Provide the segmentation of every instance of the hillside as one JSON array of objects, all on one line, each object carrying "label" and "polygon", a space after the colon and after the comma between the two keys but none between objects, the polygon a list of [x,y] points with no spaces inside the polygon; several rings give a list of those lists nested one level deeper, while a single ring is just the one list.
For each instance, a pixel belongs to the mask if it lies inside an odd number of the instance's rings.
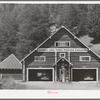
[{"label": "hillside", "polygon": [[82,42],[90,48],[96,53],[100,56],[100,44],[93,44],[91,43],[93,39],[94,38],[92,38],[87,35],[84,36],[79,38]]},{"label": "hillside", "polygon": [[[53,23],[58,28],[63,25],[64,26],[68,28],[74,34],[79,38],[84,36],[87,35],[92,38],[93,38],[92,44],[94,46],[88,45],[99,54],[99,50],[100,44],[99,46],[100,40],[100,5],[92,4],[93,5],[85,4],[0,4],[0,61],[1,61],[7,57],[12,53],[16,55],[19,60],[20,60],[23,58],[31,51],[47,38],[50,34],[50,27]],[[87,38],[87,42],[85,39],[87,46],[90,40],[90,39]],[[82,41],[84,40],[83,38]]]}]

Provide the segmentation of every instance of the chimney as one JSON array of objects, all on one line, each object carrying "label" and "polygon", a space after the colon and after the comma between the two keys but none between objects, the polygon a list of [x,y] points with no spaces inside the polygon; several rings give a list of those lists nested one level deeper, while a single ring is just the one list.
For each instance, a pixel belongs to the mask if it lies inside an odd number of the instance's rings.
[{"label": "chimney", "polygon": [[50,28],[50,33],[51,35],[55,33],[57,31],[57,27],[56,29],[57,25],[53,23],[54,24],[51,24],[49,28]]}]

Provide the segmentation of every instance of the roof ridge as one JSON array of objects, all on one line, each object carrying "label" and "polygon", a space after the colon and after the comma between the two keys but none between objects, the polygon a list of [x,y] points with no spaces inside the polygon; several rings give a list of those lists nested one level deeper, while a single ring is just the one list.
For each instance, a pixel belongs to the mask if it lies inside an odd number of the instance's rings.
[{"label": "roof ridge", "polygon": [[12,56],[22,65],[21,63],[16,56],[12,53],[13,54],[11,54],[2,61],[1,60],[0,64],[11,57]]},{"label": "roof ridge", "polygon": [[22,64],[17,57],[13,54],[10,55],[13,55],[18,62],[22,65]]},{"label": "roof ridge", "polygon": [[10,57],[12,57],[10,56],[14,54],[10,54],[10,55],[0,62],[0,64],[6,60]]},{"label": "roof ridge", "polygon": [[[16,69],[16,68],[21,69],[22,68],[21,66],[22,66],[22,63],[17,58],[14,54],[10,54],[8,57],[4,59],[2,62],[0,62],[0,68],[6,68],[7,67],[7,68],[12,68],[12,66],[13,66],[13,69]],[[13,64],[16,65],[17,62],[17,66],[13,66]],[[7,67],[8,66],[8,67]]]}]

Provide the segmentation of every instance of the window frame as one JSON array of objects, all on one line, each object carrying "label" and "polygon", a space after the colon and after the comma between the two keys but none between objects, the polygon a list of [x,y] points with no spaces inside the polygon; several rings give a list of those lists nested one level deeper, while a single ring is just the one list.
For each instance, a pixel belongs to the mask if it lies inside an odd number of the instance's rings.
[{"label": "window frame", "polygon": [[[46,60],[46,56],[34,56],[34,61],[37,62],[45,62]],[[36,60],[36,57],[43,57],[45,59],[43,60]]]},{"label": "window frame", "polygon": [[[70,41],[55,41],[55,42],[54,46],[57,47],[70,47],[71,45],[70,46]],[[69,43],[69,46],[57,46],[56,43],[67,43],[65,42]]]},{"label": "window frame", "polygon": [[[66,57],[66,53],[59,53],[59,57],[61,58],[65,58]],[[64,54],[64,57],[61,57],[61,54]]]},{"label": "window frame", "polygon": [[[79,59],[79,61],[91,61],[91,56],[80,56]],[[89,60],[82,60],[82,57],[89,57]]]}]

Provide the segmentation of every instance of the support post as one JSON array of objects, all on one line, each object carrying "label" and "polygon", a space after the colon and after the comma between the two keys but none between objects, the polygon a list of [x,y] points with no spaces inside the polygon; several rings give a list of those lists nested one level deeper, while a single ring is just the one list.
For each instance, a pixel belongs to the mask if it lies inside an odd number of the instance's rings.
[{"label": "support post", "polygon": [[22,63],[22,69],[23,81],[25,81],[25,59]]},{"label": "support post", "polygon": [[[71,69],[70,68],[70,64],[67,65],[69,65],[68,68],[69,66],[68,71],[69,76],[68,80],[70,81],[70,75],[71,77],[70,73],[71,75],[70,71]],[[70,52],[68,52],[68,60],[70,63]]]},{"label": "support post", "polygon": [[69,63],[69,81],[71,81],[71,67]]},{"label": "support post", "polygon": [[57,59],[57,52],[55,50],[55,71],[54,69],[55,75],[55,81],[57,81],[57,65],[56,67]]},{"label": "support post", "polygon": [[70,63],[70,52],[68,52],[68,60]]},{"label": "support post", "polygon": [[2,72],[0,75],[0,80],[1,82],[3,78],[2,77]]}]

